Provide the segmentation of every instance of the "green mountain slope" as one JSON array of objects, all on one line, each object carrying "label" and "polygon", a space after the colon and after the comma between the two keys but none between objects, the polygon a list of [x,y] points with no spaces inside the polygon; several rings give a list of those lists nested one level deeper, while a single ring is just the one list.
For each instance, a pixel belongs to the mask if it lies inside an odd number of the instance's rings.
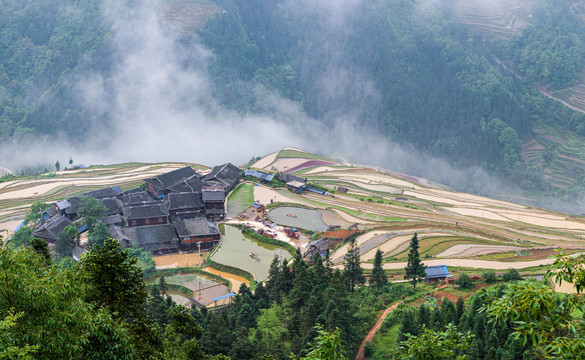
[{"label": "green mountain slope", "polygon": [[[579,149],[585,134],[584,115],[557,100],[578,98],[578,91],[564,90],[580,84],[585,62],[583,14],[577,3],[568,0],[493,2],[490,8],[461,1],[429,2],[400,0],[294,1],[280,0],[167,0],[156,4],[160,22],[185,52],[181,65],[186,68],[201,63],[196,55],[201,43],[215,54],[206,62],[214,98],[222,107],[242,113],[270,114],[274,110],[266,99],[269,92],[296,103],[314,121],[334,128],[345,122],[382,135],[389,142],[407,144],[430,156],[445,158],[455,167],[480,166],[489,173],[532,192],[571,198],[581,192],[585,157]],[[111,5],[97,2],[31,0],[6,2],[0,15],[0,112],[0,141],[16,141],[64,135],[74,142],[96,125],[107,126],[112,121],[110,113],[97,113],[77,98],[76,78],[89,71],[100,75],[105,91],[117,84],[109,80],[120,51],[110,36],[119,29],[115,20],[103,15]],[[117,21],[122,22],[143,4],[129,1]],[[543,129],[561,139],[556,142],[542,135]],[[483,191],[471,183],[462,191]]]}]

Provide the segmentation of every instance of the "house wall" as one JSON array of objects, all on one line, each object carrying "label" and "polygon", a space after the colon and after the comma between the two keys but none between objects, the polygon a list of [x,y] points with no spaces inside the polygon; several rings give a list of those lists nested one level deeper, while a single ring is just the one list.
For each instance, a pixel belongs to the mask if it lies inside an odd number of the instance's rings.
[{"label": "house wall", "polygon": [[162,217],[158,217],[139,219],[127,219],[125,220],[127,228],[128,227],[144,226],[155,225],[168,224],[168,216],[160,216]]},{"label": "house wall", "polygon": [[171,210],[169,210],[170,215],[174,215],[180,213],[187,213],[198,212],[202,210],[204,208],[198,207],[193,207],[193,208]]}]

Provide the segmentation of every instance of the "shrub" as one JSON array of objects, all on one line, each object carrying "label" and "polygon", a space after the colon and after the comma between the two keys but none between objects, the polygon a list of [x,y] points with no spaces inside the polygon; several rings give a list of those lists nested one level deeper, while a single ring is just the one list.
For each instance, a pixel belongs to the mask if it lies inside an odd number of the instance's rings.
[{"label": "shrub", "polygon": [[369,341],[364,344],[364,355],[366,358],[370,358],[373,354],[374,356],[374,348],[373,344]]},{"label": "shrub", "polygon": [[518,271],[515,269],[509,269],[507,272],[502,275],[502,281],[507,282],[513,281],[522,280],[522,278]]},{"label": "shrub", "polygon": [[455,282],[460,288],[465,289],[469,289],[473,288],[473,282],[469,275],[462,273],[459,277]]},{"label": "shrub", "polygon": [[483,277],[486,283],[495,283],[497,280],[497,275],[495,271],[493,270],[492,270],[482,273],[482,277]]}]

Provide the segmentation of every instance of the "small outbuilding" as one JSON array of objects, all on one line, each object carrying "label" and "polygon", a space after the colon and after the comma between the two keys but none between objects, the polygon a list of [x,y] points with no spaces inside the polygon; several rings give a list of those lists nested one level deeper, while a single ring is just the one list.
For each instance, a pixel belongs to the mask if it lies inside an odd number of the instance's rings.
[{"label": "small outbuilding", "polygon": [[450,276],[448,269],[446,265],[439,265],[435,266],[428,266],[425,268],[426,276],[425,281],[428,282],[439,282],[443,281],[448,277]]}]

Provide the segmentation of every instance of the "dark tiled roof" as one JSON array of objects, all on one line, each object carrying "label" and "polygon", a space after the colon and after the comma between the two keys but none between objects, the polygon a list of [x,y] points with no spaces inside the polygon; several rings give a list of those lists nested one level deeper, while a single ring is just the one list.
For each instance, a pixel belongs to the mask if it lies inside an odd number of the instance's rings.
[{"label": "dark tiled roof", "polygon": [[188,219],[206,219],[206,217],[204,213],[198,212],[182,212],[171,216],[171,222],[182,221]]},{"label": "dark tiled roof", "polygon": [[129,207],[124,209],[124,216],[126,220],[133,219],[142,219],[158,217],[164,216],[168,216],[169,214],[167,210],[161,206],[163,204],[152,204],[150,205]]},{"label": "dark tiled roof", "polygon": [[46,239],[56,240],[58,236],[68,225],[72,224],[72,221],[66,217],[62,215],[58,215],[53,217],[49,220],[37,228],[33,233],[34,236]]},{"label": "dark tiled roof", "polygon": [[291,174],[281,173],[279,177],[279,180],[286,183],[290,181],[294,181],[295,180],[304,183],[306,182],[304,178],[297,176]]},{"label": "dark tiled roof", "polygon": [[200,179],[200,174],[195,174],[195,175],[184,181],[176,184],[170,187],[170,190],[174,192],[200,192],[203,185],[202,181]]},{"label": "dark tiled roof", "polygon": [[85,193],[84,196],[91,196],[97,199],[107,198],[114,197],[120,194],[121,192],[121,188],[119,192],[114,189],[115,188],[109,187],[109,188],[105,188],[91,191]]},{"label": "dark tiled roof", "polygon": [[159,225],[155,226],[146,226],[125,228],[123,232],[130,238],[132,242],[149,251],[155,251],[173,249],[178,249],[177,242],[177,238],[171,226],[172,225]]},{"label": "dark tiled roof", "polygon": [[157,188],[163,190],[169,189],[174,185],[184,181],[189,178],[196,174],[194,170],[190,167],[185,167],[179,169],[144,180],[145,182],[153,185]]},{"label": "dark tiled roof", "polygon": [[45,210],[45,213],[50,217],[52,217],[58,214],[59,212],[59,210],[53,206],[52,206]]},{"label": "dark tiled roof", "polygon": [[131,206],[135,204],[138,204],[151,202],[151,203],[156,201],[147,193],[143,191],[132,193],[128,195],[122,195],[121,200],[126,206]]},{"label": "dark tiled roof", "polygon": [[427,279],[437,278],[444,277],[448,277],[449,273],[448,269],[446,265],[440,265],[436,266],[427,266],[425,270]]},{"label": "dark tiled roof", "polygon": [[224,201],[225,199],[225,192],[223,191],[211,191],[203,190],[202,194],[202,198],[204,202],[213,201]]},{"label": "dark tiled roof", "polygon": [[125,246],[129,245],[131,239],[125,234],[119,226],[113,225],[108,225],[108,230],[111,236],[115,239],[119,241],[121,245]]},{"label": "dark tiled roof", "polygon": [[190,192],[186,193],[173,193],[169,194],[166,200],[167,205],[169,211],[176,210],[188,209],[193,208],[203,208],[203,204],[199,193]]},{"label": "dark tiled roof", "polygon": [[118,224],[123,222],[120,216],[118,215],[109,215],[111,216],[107,216],[103,221],[106,226],[112,225],[114,224]]},{"label": "dark tiled roof", "polygon": [[77,197],[74,197],[67,200],[70,202],[71,206],[64,211],[69,215],[74,215],[78,212],[81,205],[81,198]]},{"label": "dark tiled roof", "polygon": [[135,193],[141,192],[143,191],[139,188],[141,187],[135,187],[122,192],[118,195],[124,196],[129,195]]},{"label": "dark tiled roof", "polygon": [[108,198],[103,198],[98,200],[107,208],[107,215],[121,214],[122,210],[119,204],[118,203],[116,198],[112,197]]},{"label": "dark tiled roof", "polygon": [[206,219],[185,219],[187,220],[173,222],[173,224],[179,236],[206,236],[215,235],[219,234],[219,230],[215,224],[211,222]]},{"label": "dark tiled roof", "polygon": [[202,178],[203,182],[218,181],[224,185],[224,186],[228,187],[239,181],[244,171],[229,163],[227,163],[222,165],[214,167],[211,173]]}]

